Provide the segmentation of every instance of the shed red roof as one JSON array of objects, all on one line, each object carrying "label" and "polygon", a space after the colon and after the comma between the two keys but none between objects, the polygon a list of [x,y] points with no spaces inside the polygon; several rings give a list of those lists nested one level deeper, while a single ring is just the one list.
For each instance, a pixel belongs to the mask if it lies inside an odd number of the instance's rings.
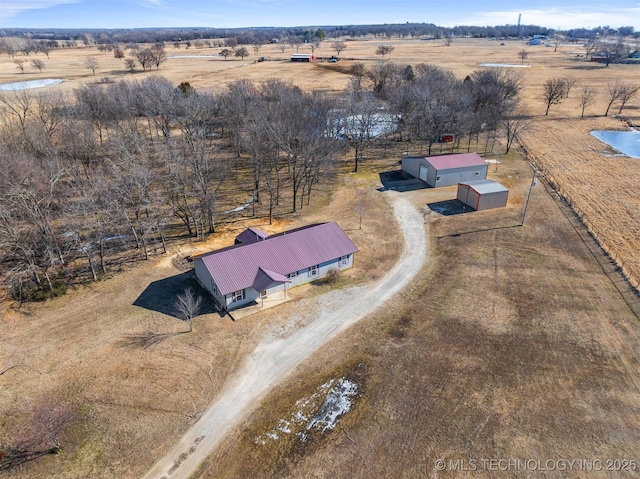
[{"label": "shed red roof", "polygon": [[358,252],[357,248],[334,221],[329,223],[317,224],[267,237],[264,241],[248,244],[241,244],[194,257],[195,261],[202,260],[221,293],[225,295],[258,284],[263,287],[266,279],[283,282],[288,274],[344,256]]},{"label": "shed red roof", "polygon": [[433,156],[424,158],[437,170],[443,170],[457,168],[479,166],[486,166],[487,164],[480,156],[475,153],[466,153],[462,154],[457,154]]}]

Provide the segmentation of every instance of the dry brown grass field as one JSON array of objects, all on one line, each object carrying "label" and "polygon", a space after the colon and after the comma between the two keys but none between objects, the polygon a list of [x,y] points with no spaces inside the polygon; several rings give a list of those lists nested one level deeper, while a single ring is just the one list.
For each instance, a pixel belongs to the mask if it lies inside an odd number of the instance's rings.
[{"label": "dry brown grass field", "polygon": [[[453,196],[453,191],[423,190],[407,193],[429,218],[431,245],[429,264],[413,287],[377,315],[367,318],[313,356],[232,433],[205,463],[198,477],[495,477],[496,471],[481,470],[481,458],[640,460],[640,326],[544,189],[534,189],[526,227],[517,227],[532,173],[530,161],[580,210],[592,231],[632,275],[640,275],[637,179],[640,175],[640,160],[603,156],[606,147],[588,134],[592,129],[625,127],[621,120],[601,117],[606,107],[606,81],[615,78],[638,82],[638,66],[593,64],[565,53],[582,47],[528,47],[516,42],[456,39],[451,46],[417,40],[349,41],[339,63],[291,64],[275,45],[265,45],[258,54],[270,60],[255,64],[255,54],[245,59],[169,59],[158,71],[127,73],[121,60],[92,48],[53,51],[42,73],[28,66],[22,75],[9,57],[0,57],[0,83],[47,78],[65,78],[57,88],[67,90],[106,77],[116,80],[162,75],[177,84],[185,80],[198,89],[220,89],[241,77],[256,81],[279,77],[309,90],[341,91],[350,80],[345,72],[354,60],[370,65],[377,61],[375,50],[382,43],[396,46],[389,59],[399,63],[433,63],[452,70],[461,79],[486,63],[519,63],[518,50],[529,50],[523,82],[523,97],[535,119],[521,139],[527,153],[511,152],[490,175],[512,189],[507,209],[453,216],[432,214],[424,205]],[[282,217],[272,226],[248,218],[224,225],[207,243],[186,243],[160,259],[143,263],[95,285],[79,287],[62,298],[21,308],[0,308],[0,354],[18,365],[0,376],[0,443],[19,427],[29,406],[47,395],[60,394],[76,398],[83,414],[67,434],[62,453],[33,460],[8,475],[17,478],[139,477],[170,447],[207,407],[264,334],[287,323],[301,302],[293,301],[234,323],[211,313],[196,318],[193,333],[170,335],[185,330],[187,326],[163,312],[133,305],[146,290],[160,304],[162,292],[185,283],[186,278],[171,257],[229,244],[245,224],[276,231],[315,221],[337,220],[361,250],[343,285],[381,276],[398,257],[400,241],[390,208],[378,191],[378,173],[394,169],[403,152],[398,148],[375,151],[357,176],[350,173],[350,163],[345,160],[332,187],[297,215]],[[310,438],[306,444],[290,439],[261,446],[254,441],[325,380],[340,375],[351,377],[363,388],[354,408],[331,433]],[[543,117],[542,85],[547,78],[574,76],[578,81],[569,97]],[[597,88],[599,97],[582,121],[576,99],[578,89],[586,83]],[[537,472],[534,477],[637,477],[637,472]],[[478,460],[479,472],[436,471],[437,460]],[[357,191],[364,191],[370,201],[362,231],[352,204]],[[630,123],[640,124],[640,98],[635,98],[621,115]],[[168,55],[212,55],[220,49],[168,49]],[[144,349],[134,338],[146,333],[165,334],[156,344]],[[308,286],[292,290],[293,299],[323,292],[326,287]],[[92,54],[101,65],[94,77],[81,61]],[[315,54],[331,56],[330,42],[324,42]],[[506,477],[522,477],[526,473],[510,471]]]}]

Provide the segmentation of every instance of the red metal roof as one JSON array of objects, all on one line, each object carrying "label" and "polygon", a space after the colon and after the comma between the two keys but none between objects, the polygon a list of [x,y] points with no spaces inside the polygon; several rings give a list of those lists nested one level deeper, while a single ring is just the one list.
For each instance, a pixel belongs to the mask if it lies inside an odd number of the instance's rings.
[{"label": "red metal roof", "polygon": [[424,158],[438,171],[449,169],[478,166],[486,166],[487,164],[480,156],[475,153],[466,153],[462,154],[457,154],[433,156]]},{"label": "red metal roof", "polygon": [[335,222],[321,224],[313,225],[267,237],[265,240],[250,244],[242,244],[207,253],[194,258],[194,260],[202,260],[221,293],[224,295],[250,287],[256,282],[263,284],[265,275],[282,280],[282,276],[350,254],[357,252],[357,248]]}]

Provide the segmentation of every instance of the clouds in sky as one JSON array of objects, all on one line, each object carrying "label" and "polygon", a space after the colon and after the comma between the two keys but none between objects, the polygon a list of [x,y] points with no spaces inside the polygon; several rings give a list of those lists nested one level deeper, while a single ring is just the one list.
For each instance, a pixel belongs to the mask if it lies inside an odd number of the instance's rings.
[{"label": "clouds in sky", "polygon": [[271,26],[303,26],[424,22],[444,26],[467,25],[487,26],[517,23],[518,14],[522,14],[522,22],[559,29],[608,25],[612,27],[631,26],[640,31],[640,3],[626,0],[538,0],[534,2],[519,0],[493,0],[487,3],[474,0],[451,0],[447,2],[428,0],[283,0],[0,0],[0,27],[55,28],[213,27],[221,28]]}]

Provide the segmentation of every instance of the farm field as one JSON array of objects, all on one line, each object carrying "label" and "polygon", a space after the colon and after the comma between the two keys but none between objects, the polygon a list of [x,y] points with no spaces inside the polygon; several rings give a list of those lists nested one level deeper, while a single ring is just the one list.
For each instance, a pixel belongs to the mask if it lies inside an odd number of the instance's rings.
[{"label": "farm field", "polygon": [[[286,79],[304,89],[340,93],[349,83],[348,69],[356,60],[373,66],[379,44],[394,45],[389,61],[408,64],[431,63],[448,68],[461,78],[480,68],[480,63],[519,63],[518,51],[528,49],[521,94],[534,120],[520,138],[522,146],[489,167],[489,177],[512,189],[507,209],[442,217],[425,206],[455,195],[454,191],[422,190],[405,193],[426,216],[431,242],[428,264],[415,284],[381,311],[359,323],[311,357],[214,451],[196,477],[494,477],[495,471],[452,471],[448,461],[486,458],[640,460],[640,325],[544,189],[535,187],[525,227],[517,227],[532,174],[531,163],[579,210],[587,225],[635,283],[640,276],[640,200],[637,193],[640,160],[619,157],[588,133],[594,129],[621,129],[640,124],[640,98],[633,99],[619,118],[605,117],[607,81],[614,78],[638,82],[639,66],[592,64],[565,53],[582,47],[527,47],[518,42],[457,39],[448,47],[436,42],[393,40],[348,41],[339,63],[294,64],[274,45],[265,45],[258,54],[269,59],[258,64],[254,54],[244,60],[215,58],[170,58],[158,71],[127,73],[121,60],[92,48],[53,51],[42,73],[28,67],[22,75],[8,56],[0,56],[0,83],[50,78],[65,78],[58,88],[69,92],[86,82],[164,76],[176,84],[187,80],[195,89],[222,89],[235,80]],[[9,478],[141,477],[205,410],[263,336],[283,328],[308,304],[304,298],[328,292],[332,286],[312,285],[293,290],[294,301],[234,323],[213,313],[196,318],[193,333],[180,334],[187,326],[166,312],[134,305],[153,283],[151,302],[161,302],[166,291],[186,281],[185,269],[172,258],[230,244],[245,222],[225,224],[206,244],[187,242],[160,259],[145,262],[94,285],[78,287],[60,299],[18,307],[0,306],[0,346],[3,356],[19,365],[0,376],[0,443],[6,440],[30,406],[44,397],[75,397],[84,413],[65,438],[69,444],[60,455],[41,457],[7,473]],[[349,285],[380,277],[397,260],[401,243],[390,206],[379,192],[379,173],[395,169],[404,151],[398,145],[374,151],[356,176],[347,152],[334,182],[315,203],[296,214],[278,218],[273,232],[313,222],[337,220],[360,249],[355,266],[338,285]],[[255,442],[294,410],[295,402],[336,377],[349,377],[361,388],[352,408],[334,431],[299,442],[294,435],[260,445]],[[545,116],[541,85],[551,77],[574,77],[577,81],[570,95]],[[576,92],[587,83],[597,89],[598,98],[581,120]],[[365,192],[369,204],[361,231],[353,205],[358,192]],[[177,50],[168,45],[167,55],[214,55],[220,48]],[[99,68],[94,77],[81,62],[88,55],[98,58]],[[148,347],[135,340],[151,332],[163,339]],[[328,40],[315,53],[319,56],[332,56]],[[587,477],[636,477],[628,471]],[[436,459],[446,459],[446,470],[437,470]],[[272,231],[257,219],[245,223]],[[546,477],[567,477],[555,470]]]}]

